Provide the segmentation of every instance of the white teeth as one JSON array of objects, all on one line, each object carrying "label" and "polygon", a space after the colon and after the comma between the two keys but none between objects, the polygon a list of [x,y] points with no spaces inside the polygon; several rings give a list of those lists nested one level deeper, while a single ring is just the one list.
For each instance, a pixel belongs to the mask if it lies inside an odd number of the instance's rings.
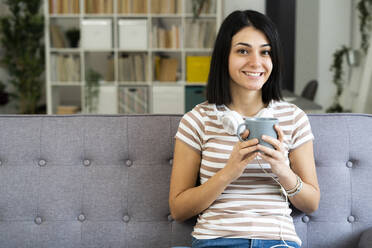
[{"label": "white teeth", "polygon": [[247,72],[245,72],[243,73],[249,76],[253,76],[257,77],[261,75],[261,73]]}]

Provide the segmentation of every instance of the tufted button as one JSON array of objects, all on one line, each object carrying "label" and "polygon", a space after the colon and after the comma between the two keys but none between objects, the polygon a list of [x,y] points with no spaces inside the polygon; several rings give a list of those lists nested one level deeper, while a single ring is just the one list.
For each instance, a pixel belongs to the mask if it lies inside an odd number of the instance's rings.
[{"label": "tufted button", "polygon": [[348,168],[352,168],[353,167],[353,163],[350,161],[349,160],[346,164],[346,165]]},{"label": "tufted button", "polygon": [[169,161],[169,163],[172,167],[173,163],[173,158],[170,158]]},{"label": "tufted button", "polygon": [[349,223],[353,223],[355,221],[355,217],[351,215],[349,216],[348,216],[347,220]]},{"label": "tufted button", "polygon": [[38,163],[40,167],[41,166],[42,167],[46,165],[46,161],[44,159],[40,159]]},{"label": "tufted button", "polygon": [[77,219],[79,220],[77,221],[83,222],[87,219],[86,218],[84,214],[80,214]]},{"label": "tufted button", "polygon": [[169,222],[172,222],[174,220],[171,214],[169,214],[168,217],[167,217]]},{"label": "tufted button", "polygon": [[39,225],[42,224],[43,220],[40,216],[37,216],[34,221],[35,223],[35,224]]},{"label": "tufted button", "polygon": [[129,167],[134,163],[129,159],[127,159],[125,163],[127,167]]},{"label": "tufted button", "polygon": [[130,219],[129,215],[124,215],[122,219],[123,219],[123,221],[127,223],[128,221],[129,223]]},{"label": "tufted button", "polygon": [[88,159],[84,159],[83,164],[85,166],[89,166],[91,163],[92,162]]},{"label": "tufted button", "polygon": [[305,223],[308,223],[310,220],[309,216],[305,215],[302,217],[302,221]]}]

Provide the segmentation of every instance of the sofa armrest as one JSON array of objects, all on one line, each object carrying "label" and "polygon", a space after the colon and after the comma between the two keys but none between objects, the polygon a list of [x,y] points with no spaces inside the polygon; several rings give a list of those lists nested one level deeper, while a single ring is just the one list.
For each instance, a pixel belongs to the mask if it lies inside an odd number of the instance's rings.
[{"label": "sofa armrest", "polygon": [[368,228],[370,229],[365,230],[362,234],[359,241],[358,248],[368,248],[372,247],[372,228]]}]

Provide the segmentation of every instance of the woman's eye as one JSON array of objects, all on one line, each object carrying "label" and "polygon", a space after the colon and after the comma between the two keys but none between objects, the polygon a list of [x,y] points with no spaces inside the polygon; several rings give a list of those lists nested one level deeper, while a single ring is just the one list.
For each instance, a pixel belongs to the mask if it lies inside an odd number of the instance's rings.
[{"label": "woman's eye", "polygon": [[264,55],[266,55],[270,56],[271,54],[272,53],[268,50],[266,50],[262,51],[263,56]]},{"label": "woman's eye", "polygon": [[243,54],[248,54],[248,51],[244,49],[240,49],[239,48],[238,53]]}]

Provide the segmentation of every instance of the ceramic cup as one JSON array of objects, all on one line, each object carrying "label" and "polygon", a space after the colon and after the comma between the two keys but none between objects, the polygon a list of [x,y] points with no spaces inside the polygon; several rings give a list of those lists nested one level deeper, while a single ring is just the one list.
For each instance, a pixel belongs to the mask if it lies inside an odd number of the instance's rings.
[{"label": "ceramic cup", "polygon": [[[237,135],[240,141],[244,141],[256,138],[258,139],[260,144],[270,148],[274,147],[270,144],[262,140],[262,135],[265,135],[270,136],[276,139],[278,138],[276,130],[274,129],[274,125],[279,123],[277,118],[246,118],[244,122],[245,123],[240,124],[237,129]],[[245,140],[239,135],[246,129],[250,130],[249,131],[249,136]],[[241,128],[244,127],[244,129]]]}]

